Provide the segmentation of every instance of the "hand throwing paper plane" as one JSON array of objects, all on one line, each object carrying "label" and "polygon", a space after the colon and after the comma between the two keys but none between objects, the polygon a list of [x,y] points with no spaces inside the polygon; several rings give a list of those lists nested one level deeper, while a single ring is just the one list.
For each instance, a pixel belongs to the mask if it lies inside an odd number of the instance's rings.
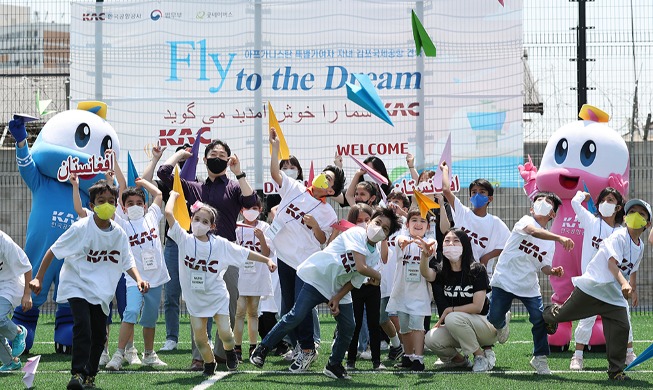
[{"label": "hand throwing paper plane", "polygon": [[379,118],[383,120],[390,125],[394,126],[389,115],[384,105],[367,75],[363,74],[353,74],[360,86],[355,85],[350,83],[346,83],[347,93],[348,99],[357,104]]},{"label": "hand throwing paper plane", "polygon": [[[288,145],[286,141],[278,121],[271,105],[268,101],[269,121],[269,128],[274,128],[278,137],[280,142],[279,153],[278,160],[285,160],[289,159],[290,154]],[[270,154],[272,151],[272,146],[270,146]]]},{"label": "hand throwing paper plane", "polygon": [[424,52],[427,57],[436,57],[436,48],[419,19],[413,9],[412,14],[412,27],[414,39],[416,47],[416,52],[419,56],[423,47]]}]

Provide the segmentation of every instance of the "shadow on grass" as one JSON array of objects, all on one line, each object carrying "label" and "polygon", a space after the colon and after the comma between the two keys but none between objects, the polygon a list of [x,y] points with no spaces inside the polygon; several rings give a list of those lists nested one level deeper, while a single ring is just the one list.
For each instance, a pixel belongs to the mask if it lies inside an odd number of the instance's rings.
[{"label": "shadow on grass", "polygon": [[[297,385],[307,388],[332,388],[336,387],[359,388],[374,388],[378,389],[387,388],[396,388],[396,385],[385,385],[372,382],[379,379],[374,376],[365,377],[359,376],[354,376],[353,380],[336,380],[323,376],[323,380],[314,380],[313,375],[297,375],[298,380]],[[262,375],[247,380],[249,384],[259,384],[262,389],[273,384],[280,385],[288,385],[288,378],[294,374],[270,373],[261,373]],[[231,382],[237,382],[240,380],[236,374],[222,379],[220,383]]]}]

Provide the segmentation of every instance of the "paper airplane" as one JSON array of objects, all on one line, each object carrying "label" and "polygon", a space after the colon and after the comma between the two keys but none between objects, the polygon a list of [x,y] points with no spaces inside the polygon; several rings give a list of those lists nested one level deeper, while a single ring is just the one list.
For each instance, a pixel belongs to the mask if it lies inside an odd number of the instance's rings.
[{"label": "paper airplane", "polygon": [[32,115],[21,113],[14,113],[13,116],[14,119],[17,119],[22,118],[24,123],[27,123],[39,120],[40,118],[32,116]]},{"label": "paper airplane", "polygon": [[422,218],[426,218],[427,214],[429,213],[431,209],[436,209],[440,208],[439,204],[433,200],[432,200],[417,190],[414,190],[413,194],[414,194],[417,203],[421,214]]},{"label": "paper airplane", "polygon": [[384,105],[367,75],[354,73],[353,75],[358,82],[359,86],[346,82],[347,94],[348,99],[357,104],[379,118],[383,120],[390,125],[394,126],[390,117],[387,112]]},{"label": "paper airplane", "polygon": [[307,182],[310,183],[312,183],[315,177],[314,167],[313,160],[311,160],[311,161],[308,178]]},{"label": "paper airplane", "polygon": [[436,57],[436,48],[419,19],[413,9],[412,14],[412,29],[415,43],[416,47],[416,52],[419,56],[423,47],[424,52],[427,57]]},{"label": "paper airplane", "polygon": [[[588,208],[587,206],[589,212],[593,214],[595,214],[597,213],[597,209],[595,204],[590,194],[590,198],[587,203]],[[588,193],[589,193],[588,187],[586,185],[584,181],[583,180],[584,191]]]},{"label": "paper airplane", "polygon": [[[439,161],[438,166],[445,162],[449,168],[449,182],[452,183],[453,181],[452,162],[451,139],[451,132],[449,134]],[[435,182],[439,186],[442,181],[442,172],[440,169],[436,169],[435,174],[432,180],[434,184]]]},{"label": "paper airplane", "polygon": [[[274,128],[278,137],[280,141],[279,152],[278,158],[281,160],[288,160],[290,156],[289,148],[277,119],[270,102],[268,102],[269,118],[269,124],[268,128]],[[270,153],[272,152],[272,148],[270,145]]]},{"label": "paper airplane", "polygon": [[624,370],[624,371],[629,370],[634,367],[648,360],[652,357],[653,357],[653,344],[652,344],[644,351],[636,357],[634,361],[627,366]]},{"label": "paper airplane", "polygon": [[40,92],[38,89],[36,92],[36,104],[37,112],[40,116],[44,116],[56,112],[52,110],[47,110],[47,107],[52,103],[52,99],[44,100],[40,100]]},{"label": "paper airplane", "polygon": [[195,141],[192,146],[191,152],[192,154],[185,162],[182,168],[180,173],[180,177],[188,181],[194,181],[196,178],[196,169],[198,162],[199,149],[201,145],[200,139],[202,134],[206,131],[210,131],[208,127],[203,127],[198,130],[195,137]]},{"label": "paper airplane", "polygon": [[257,227],[255,226],[248,225],[246,224],[241,222],[237,222],[236,225],[236,227],[247,228],[253,229]]},{"label": "paper airplane", "polygon": [[334,229],[343,232],[353,227],[358,226],[344,219],[343,219],[338,222],[330,226]]},{"label": "paper airplane", "polygon": [[28,388],[32,388],[35,377],[36,372],[40,361],[41,355],[39,355],[29,358],[21,370],[26,373],[23,378],[24,385]]},{"label": "paper airplane", "polygon": [[499,3],[503,6],[504,6],[504,0],[498,0]]},{"label": "paper airplane", "polygon": [[370,176],[379,186],[383,184],[389,184],[388,179],[367,165],[363,163],[352,155],[349,155],[360,168],[370,175]]},{"label": "paper airplane", "polygon": [[186,202],[183,189],[180,178],[178,166],[175,166],[174,176],[173,183],[173,190],[179,193],[179,197],[175,201],[173,208],[173,213],[174,217],[182,228],[186,231],[190,230],[191,221]]}]

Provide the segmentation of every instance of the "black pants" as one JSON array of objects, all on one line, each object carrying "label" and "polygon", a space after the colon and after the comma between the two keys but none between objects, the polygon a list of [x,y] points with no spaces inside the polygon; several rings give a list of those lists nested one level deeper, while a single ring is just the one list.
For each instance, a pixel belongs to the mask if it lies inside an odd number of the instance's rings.
[{"label": "black pants", "polygon": [[270,312],[262,312],[261,316],[259,316],[259,320],[258,333],[262,340],[277,323],[276,313]]},{"label": "black pants", "polygon": [[359,289],[354,289],[351,291],[353,303],[354,316],[356,324],[353,337],[348,350],[348,362],[355,362],[357,353],[358,341],[361,328],[364,309],[366,309],[368,329],[369,330],[370,348],[373,362],[380,362],[380,334],[378,325],[380,320],[380,304],[381,294],[379,286],[368,285],[364,285]]},{"label": "black pants", "polygon": [[104,346],[106,339],[106,316],[103,311],[101,305],[94,305],[81,298],[71,298],[68,300],[73,316],[73,342],[72,351],[71,374],[81,374],[84,376],[93,376],[97,375],[99,362]]}]

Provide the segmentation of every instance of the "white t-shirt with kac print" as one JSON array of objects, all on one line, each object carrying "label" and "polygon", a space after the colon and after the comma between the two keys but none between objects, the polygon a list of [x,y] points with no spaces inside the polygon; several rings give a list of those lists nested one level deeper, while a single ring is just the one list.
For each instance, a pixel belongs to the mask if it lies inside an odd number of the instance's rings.
[{"label": "white t-shirt with kac print", "polygon": [[[416,243],[410,243],[402,250],[399,246],[399,239],[411,240],[409,236],[399,236],[397,239],[397,246],[395,247],[400,253],[397,259],[396,269],[394,277],[393,288],[389,300],[387,308],[387,312],[401,312],[417,316],[431,316],[431,296],[429,293],[430,285],[421,274],[419,269],[420,265],[421,250]],[[429,242],[435,241],[431,239],[426,241]]]},{"label": "white t-shirt with kac print", "polygon": [[[24,274],[32,269],[32,267],[26,254],[6,233],[0,231],[0,296],[8,300],[15,307],[20,305],[25,287],[25,279]],[[36,272],[32,272],[34,277]]]},{"label": "white t-shirt with kac print", "polygon": [[[273,294],[272,285],[271,274],[266,264],[250,260],[247,260],[239,272],[238,289],[240,296],[269,296]],[[258,253],[261,253],[261,244],[255,235],[253,227],[236,226],[236,244]],[[261,221],[257,221],[256,227],[265,233],[269,227],[268,223]],[[267,257],[274,257],[272,253]]]},{"label": "white t-shirt with kac print", "polygon": [[454,206],[453,215],[455,223],[455,227],[465,231],[469,238],[471,243],[475,261],[479,262],[481,257],[487,253],[497,249],[503,249],[510,235],[510,231],[503,221],[499,218],[493,215],[489,214],[483,217],[479,217],[469,208],[461,203],[456,196]]}]

